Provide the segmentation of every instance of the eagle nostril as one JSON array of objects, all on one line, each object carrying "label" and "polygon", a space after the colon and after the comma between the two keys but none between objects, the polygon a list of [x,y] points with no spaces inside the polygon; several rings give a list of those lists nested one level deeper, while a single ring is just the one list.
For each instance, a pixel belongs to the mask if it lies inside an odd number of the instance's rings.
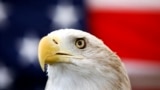
[{"label": "eagle nostril", "polygon": [[56,44],[58,44],[58,42],[54,39],[51,40]]}]

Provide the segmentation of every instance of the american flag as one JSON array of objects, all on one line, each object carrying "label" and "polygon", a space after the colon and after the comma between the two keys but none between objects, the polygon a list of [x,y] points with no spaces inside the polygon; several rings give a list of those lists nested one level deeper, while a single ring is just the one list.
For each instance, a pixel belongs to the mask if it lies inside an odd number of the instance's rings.
[{"label": "american flag", "polygon": [[71,28],[83,30],[91,33],[102,39],[110,48],[120,56],[125,64],[130,77],[132,86],[132,90],[160,90],[160,0],[1,0],[0,3],[0,62],[0,90],[44,90],[47,78],[46,73],[42,72],[38,63],[37,54],[37,49],[38,43],[41,37],[45,35],[54,30],[64,28]]}]

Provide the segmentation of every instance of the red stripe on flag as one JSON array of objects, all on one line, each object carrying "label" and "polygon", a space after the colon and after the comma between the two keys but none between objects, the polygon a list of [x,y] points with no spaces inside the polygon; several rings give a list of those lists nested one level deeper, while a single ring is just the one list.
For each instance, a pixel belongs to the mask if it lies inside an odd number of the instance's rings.
[{"label": "red stripe on flag", "polygon": [[88,15],[88,20],[89,28],[90,32],[91,32],[100,38],[114,51],[123,58],[143,59],[148,60],[154,60],[154,62],[159,62],[160,64],[160,12],[139,12],[119,11],[113,11],[101,10],[95,11],[89,10]]}]

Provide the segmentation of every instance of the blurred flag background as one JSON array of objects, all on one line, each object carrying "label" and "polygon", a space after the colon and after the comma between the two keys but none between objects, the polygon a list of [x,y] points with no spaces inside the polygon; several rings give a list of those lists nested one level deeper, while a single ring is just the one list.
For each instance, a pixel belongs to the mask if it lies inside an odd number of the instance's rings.
[{"label": "blurred flag background", "polygon": [[80,29],[91,33],[102,39],[110,48],[120,56],[125,64],[130,77],[133,90],[160,90],[160,0],[0,0],[0,90],[44,90],[45,85],[47,78],[46,73],[42,72],[38,63],[37,54],[37,49],[38,43],[41,37],[45,35],[54,30],[64,28],[71,28]]}]

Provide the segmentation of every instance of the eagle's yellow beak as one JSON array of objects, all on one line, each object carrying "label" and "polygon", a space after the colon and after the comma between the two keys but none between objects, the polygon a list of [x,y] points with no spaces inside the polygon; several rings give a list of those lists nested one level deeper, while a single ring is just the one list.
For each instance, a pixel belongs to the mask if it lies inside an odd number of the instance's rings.
[{"label": "eagle's yellow beak", "polygon": [[51,37],[46,36],[42,38],[39,43],[38,52],[38,56],[40,65],[43,71],[44,71],[44,68],[45,64],[52,64],[56,62],[68,62],[68,59],[67,58],[63,58],[67,56],[71,56],[70,54],[66,53],[61,53],[65,51],[64,50],[60,48],[59,43],[59,39],[57,38],[52,39]]}]

